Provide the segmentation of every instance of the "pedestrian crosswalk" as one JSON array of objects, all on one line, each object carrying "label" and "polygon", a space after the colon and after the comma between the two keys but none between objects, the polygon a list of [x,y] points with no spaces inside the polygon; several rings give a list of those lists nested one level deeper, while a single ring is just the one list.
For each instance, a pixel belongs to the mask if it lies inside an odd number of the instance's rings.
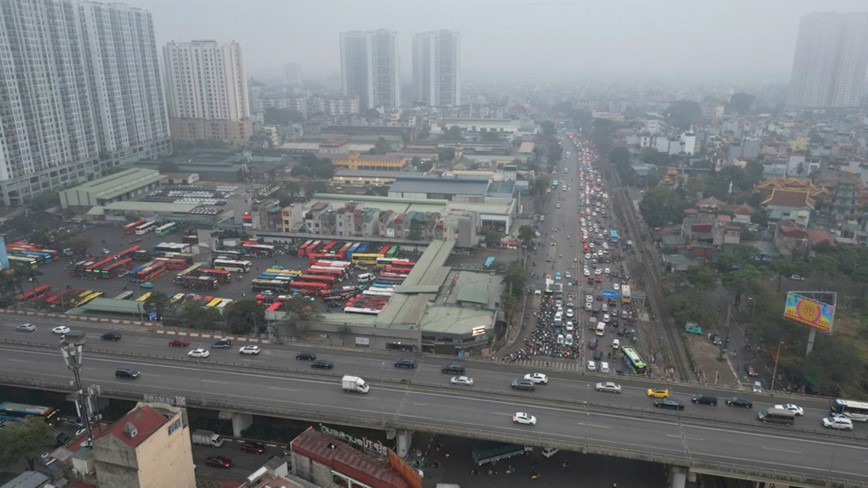
[{"label": "pedestrian crosswalk", "polygon": [[527,367],[529,369],[543,369],[559,371],[574,371],[578,372],[583,370],[583,365],[582,360],[569,360],[545,358],[530,358],[532,359],[518,360],[514,363],[520,365]]}]

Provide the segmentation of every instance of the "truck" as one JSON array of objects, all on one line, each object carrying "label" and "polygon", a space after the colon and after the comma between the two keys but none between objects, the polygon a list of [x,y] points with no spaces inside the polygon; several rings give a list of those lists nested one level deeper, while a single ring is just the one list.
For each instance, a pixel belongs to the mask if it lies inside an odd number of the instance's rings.
[{"label": "truck", "polygon": [[370,388],[363,378],[356,376],[346,375],[342,377],[342,387],[344,391],[360,393],[364,394],[368,393]]},{"label": "truck", "polygon": [[517,444],[491,442],[482,444],[472,451],[473,461],[480,466],[488,463],[492,463],[519,455],[523,455],[533,450],[532,446]]},{"label": "truck", "polygon": [[221,435],[209,430],[199,429],[193,432],[191,436],[193,444],[214,447],[220,447],[224,444],[224,439]]}]

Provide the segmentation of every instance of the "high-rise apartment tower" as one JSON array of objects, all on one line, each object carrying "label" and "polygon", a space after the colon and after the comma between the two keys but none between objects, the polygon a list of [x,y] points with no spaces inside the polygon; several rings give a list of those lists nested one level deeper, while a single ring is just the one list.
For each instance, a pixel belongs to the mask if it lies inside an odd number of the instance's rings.
[{"label": "high-rise apartment tower", "polygon": [[819,108],[852,107],[859,105],[868,64],[868,13],[845,13],[819,12],[806,15],[801,20],[789,89],[788,105],[798,108]]},{"label": "high-rise apartment tower", "polygon": [[413,40],[413,71],[414,101],[423,102],[430,106],[460,106],[459,37],[458,32],[445,30],[416,34]]},{"label": "high-rise apartment tower", "polygon": [[388,109],[399,108],[401,103],[398,45],[396,32],[382,29],[368,32],[354,31],[340,34],[341,61],[341,74],[343,91],[345,95],[358,97],[360,106],[363,110],[381,107]]}]

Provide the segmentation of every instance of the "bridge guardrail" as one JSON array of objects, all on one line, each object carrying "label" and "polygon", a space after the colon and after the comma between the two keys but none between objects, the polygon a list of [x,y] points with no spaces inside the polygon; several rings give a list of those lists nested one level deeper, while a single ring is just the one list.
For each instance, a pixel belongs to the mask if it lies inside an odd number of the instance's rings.
[{"label": "bridge guardrail", "polygon": [[[294,406],[290,408],[254,403],[208,399],[203,402],[198,398],[187,397],[187,406],[194,406],[231,411],[242,410],[259,414],[292,417],[310,421],[344,423],[349,420],[357,426],[378,429],[403,429],[424,431],[436,434],[483,438],[488,440],[531,445],[538,445],[540,440],[532,435],[512,432],[507,433],[461,425],[457,426],[406,419],[398,419],[393,415],[386,415],[377,420],[376,414],[364,416],[355,413],[352,409],[336,414],[317,409]],[[608,445],[596,442],[591,437],[582,439],[550,441],[545,445],[577,452],[627,458],[713,472],[724,472],[762,479],[773,479],[781,481],[839,488],[855,488],[863,485],[846,479],[801,474],[740,464],[711,462],[696,459],[686,450],[683,455],[673,455]],[[37,380],[8,374],[0,376],[0,383],[21,382],[45,389],[72,392],[75,387],[63,382]],[[142,396],[142,391],[114,387],[102,388],[102,396],[126,399]]]}]

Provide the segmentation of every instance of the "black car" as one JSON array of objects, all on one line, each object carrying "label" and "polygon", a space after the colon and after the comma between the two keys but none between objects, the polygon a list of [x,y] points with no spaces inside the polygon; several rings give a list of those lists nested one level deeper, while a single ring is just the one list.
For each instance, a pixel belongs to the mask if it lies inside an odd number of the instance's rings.
[{"label": "black car", "polygon": [[311,352],[300,352],[294,357],[298,360],[303,360],[314,361],[317,359],[317,355],[315,353]]},{"label": "black car", "polygon": [[596,349],[593,356],[594,360],[599,361],[602,359],[602,352],[600,349]]},{"label": "black car", "polygon": [[521,379],[517,379],[512,382],[512,389],[518,390],[535,391],[535,385],[532,380]]},{"label": "black car", "polygon": [[230,339],[225,339],[225,338],[216,341],[212,343],[212,348],[229,348],[233,345],[232,344]]},{"label": "black car", "polygon": [[739,397],[731,397],[726,400],[726,406],[733,406],[745,408],[752,408],[752,402],[747,399]]},{"label": "black car", "polygon": [[684,405],[680,401],[670,398],[661,398],[663,399],[654,400],[654,406],[657,408],[669,409],[678,410],[684,410]]},{"label": "black car", "polygon": [[465,374],[465,367],[460,364],[447,364],[442,367],[441,370],[442,373],[447,373],[461,375]]},{"label": "black car", "polygon": [[400,358],[393,363],[396,368],[416,368],[417,364],[415,358]]},{"label": "black car", "polygon": [[333,367],[333,363],[328,360],[320,359],[311,363],[311,368],[322,369],[332,369]]},{"label": "black car", "polygon": [[135,379],[139,377],[141,373],[137,370],[130,368],[118,368],[115,373],[116,378],[129,379]]},{"label": "black car", "polygon": [[712,406],[716,405],[718,401],[717,397],[712,396],[703,394],[697,394],[692,397],[692,402],[696,404],[712,405]]},{"label": "black car", "polygon": [[122,337],[120,333],[114,332],[109,332],[102,335],[101,336],[101,340],[115,341],[119,341]]}]

